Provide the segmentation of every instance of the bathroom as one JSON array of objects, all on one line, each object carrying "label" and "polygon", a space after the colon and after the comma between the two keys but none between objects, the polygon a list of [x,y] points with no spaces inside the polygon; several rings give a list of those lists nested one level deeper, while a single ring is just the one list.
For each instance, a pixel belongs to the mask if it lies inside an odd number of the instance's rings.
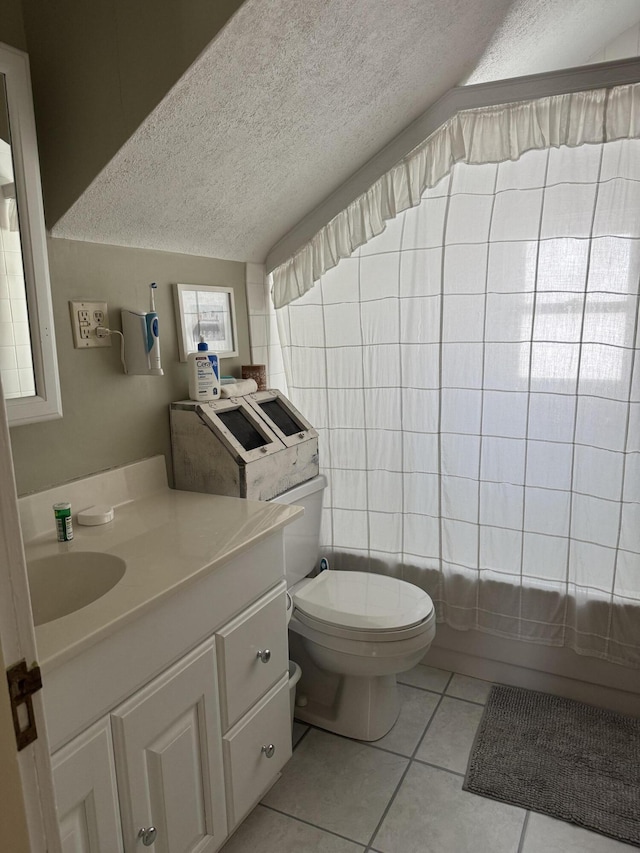
[{"label": "bathroom", "polygon": [[[251,261],[237,253],[238,260],[221,260],[223,251],[202,252],[118,245],[116,236],[102,241],[84,236],[73,239],[61,235],[48,238],[48,252],[64,418],[13,428],[10,437],[19,495],[159,454],[169,459],[171,452],[167,412],[170,403],[186,396],[185,366],[179,363],[173,292],[174,282],[200,282],[233,288],[237,318],[239,356],[224,362],[223,371],[239,377],[241,364],[275,362],[274,382],[282,378],[278,349],[268,337],[274,326],[266,311],[261,263],[274,241],[267,239]],[[46,213],[50,223],[56,222],[108,161],[209,40],[195,5],[189,26],[182,21],[185,48],[174,58],[171,50],[176,12],[167,7],[165,17],[154,17],[154,39],[147,39],[146,53],[135,56],[133,35],[148,27],[148,6],[138,6],[138,18],[131,11],[129,51],[118,66],[110,7],[100,3],[94,17],[74,23],[71,12],[77,4],[69,3],[70,25],[56,34],[58,50],[68,53],[70,66],[56,69],[58,86],[67,78],[65,97],[42,102],[47,88],[43,70],[55,58],[49,37],[60,9],[47,12],[14,1],[0,24],[0,40],[30,53]],[[71,299],[107,299],[110,305],[146,309],[147,288],[150,281],[158,282],[157,309],[162,321],[163,378],[123,378],[116,349],[79,352],[73,348],[67,303]],[[530,674],[545,670],[546,647],[512,643],[505,652],[489,634],[478,636],[472,655],[481,668],[466,672],[460,668],[460,659],[469,660],[469,650],[461,640],[462,632],[449,631],[450,644],[433,649],[432,670],[418,671],[425,679],[422,686],[406,685],[419,693],[404,692],[416,700],[447,696],[465,702],[455,685],[484,689],[484,682],[506,680],[505,668],[518,666],[527,652],[539,656],[528,662]],[[88,33],[98,33],[109,32],[109,39],[93,41],[103,46],[82,86],[73,84],[72,63],[88,63]],[[578,666],[585,673],[606,669],[606,664],[566,651],[557,673],[579,679]],[[206,19],[206,27],[220,26],[239,4],[227,3],[217,22]],[[347,850],[365,849],[368,839],[359,839],[335,841]],[[251,67],[253,44],[248,40],[242,60]],[[126,79],[128,100],[120,104],[119,80]],[[158,73],[138,74],[137,63],[153,65]],[[508,4],[493,4],[494,24]],[[291,213],[291,222],[299,221],[306,210],[303,198],[298,214]],[[458,673],[456,684],[449,685],[442,673]],[[542,681],[527,684],[535,689],[551,689]],[[87,91],[95,89],[95,102],[87,102]],[[223,223],[227,233],[235,228],[234,221]],[[322,190],[312,199],[314,205],[324,197]],[[222,224],[209,220],[212,233]],[[479,683],[463,681],[474,676]],[[280,814],[274,807],[269,818]],[[502,670],[490,662],[501,661]],[[452,78],[444,89],[458,82]]]}]

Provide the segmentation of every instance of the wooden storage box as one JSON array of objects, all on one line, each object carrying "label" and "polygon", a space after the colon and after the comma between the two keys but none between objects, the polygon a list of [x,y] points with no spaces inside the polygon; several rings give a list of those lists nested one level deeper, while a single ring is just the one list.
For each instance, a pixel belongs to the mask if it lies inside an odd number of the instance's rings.
[{"label": "wooden storage box", "polygon": [[[175,487],[179,489],[259,500],[268,500],[318,475],[318,434],[279,392],[266,391],[251,395],[255,400],[241,397],[204,403],[184,401],[171,404],[171,436]],[[279,423],[274,423],[260,406],[259,402],[274,403],[279,408],[273,412]],[[300,427],[294,434],[293,423]]]}]

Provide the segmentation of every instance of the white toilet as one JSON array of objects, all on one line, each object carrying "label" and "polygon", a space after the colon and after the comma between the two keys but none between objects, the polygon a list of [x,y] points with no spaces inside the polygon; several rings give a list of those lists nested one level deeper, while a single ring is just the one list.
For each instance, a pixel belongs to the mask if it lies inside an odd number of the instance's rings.
[{"label": "white toilet", "polygon": [[304,516],[285,529],[285,566],[288,589],[293,601],[293,615],[289,624],[290,657],[303,668],[296,703],[296,718],[342,735],[363,740],[377,740],[389,732],[400,710],[395,675],[411,668],[421,660],[435,636],[435,612],[430,596],[415,585],[390,577],[371,573],[327,570],[310,579],[306,577],[317,563],[322,502],[326,479],[321,475],[274,498],[275,502],[300,505],[305,508]]}]

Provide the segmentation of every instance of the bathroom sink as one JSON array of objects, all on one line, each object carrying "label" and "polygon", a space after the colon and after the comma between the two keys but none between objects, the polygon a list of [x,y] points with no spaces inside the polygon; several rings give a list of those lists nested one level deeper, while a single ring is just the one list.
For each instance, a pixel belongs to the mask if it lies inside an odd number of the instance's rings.
[{"label": "bathroom sink", "polygon": [[123,559],[106,553],[74,551],[38,558],[28,562],[27,571],[35,627],[74,612],[95,601],[114,587],[124,575],[127,566]]}]

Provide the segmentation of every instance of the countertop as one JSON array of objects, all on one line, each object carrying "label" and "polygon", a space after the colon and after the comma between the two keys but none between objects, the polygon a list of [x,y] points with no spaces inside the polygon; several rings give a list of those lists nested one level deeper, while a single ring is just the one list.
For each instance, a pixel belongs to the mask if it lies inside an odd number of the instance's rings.
[{"label": "countertop", "polygon": [[301,507],[174,490],[165,487],[116,508],[114,521],[95,527],[74,526],[74,540],[58,544],[53,531],[24,543],[27,561],[65,552],[94,551],[108,553],[126,560],[127,570],[121,580],[105,595],[78,611],[36,627],[36,639],[40,664],[43,671],[51,670],[136,618],[185,585],[195,581],[285,526],[303,513]]}]

